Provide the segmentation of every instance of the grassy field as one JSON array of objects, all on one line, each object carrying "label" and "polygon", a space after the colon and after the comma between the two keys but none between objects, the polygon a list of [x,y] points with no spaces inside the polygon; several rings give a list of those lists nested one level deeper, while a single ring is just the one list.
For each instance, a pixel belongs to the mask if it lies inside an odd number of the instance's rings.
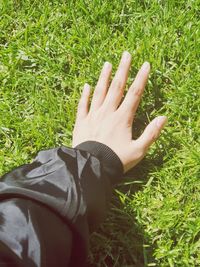
[{"label": "grassy field", "polygon": [[122,0],[102,1],[98,0],[56,1],[17,1],[2,0],[1,5],[0,42],[0,65],[1,77],[0,104],[0,175],[23,163],[30,162],[39,150],[61,145],[71,146],[73,128],[75,121],[76,111],[83,85],[86,81],[94,87],[105,60],[113,63],[113,75],[123,51],[128,49],[133,58],[128,82],[129,86],[138,69],[145,60],[151,63],[151,74],[133,126],[133,139],[143,131],[146,124],[157,115],[167,115],[168,123],[160,138],[142,161],[125,175],[124,183],[118,185],[115,191],[107,219],[91,237],[91,251],[88,261],[88,266],[124,266],[140,267],[144,266],[173,267],[200,266],[200,148],[199,144],[200,124],[200,92],[199,88],[200,76],[199,64],[200,60],[200,0],[161,1],[151,0],[130,1]]}]

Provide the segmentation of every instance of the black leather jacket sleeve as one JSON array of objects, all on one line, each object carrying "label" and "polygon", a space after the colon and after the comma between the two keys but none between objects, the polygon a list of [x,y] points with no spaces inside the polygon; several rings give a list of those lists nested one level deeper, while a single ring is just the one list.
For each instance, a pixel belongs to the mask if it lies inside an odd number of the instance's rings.
[{"label": "black leather jacket sleeve", "polygon": [[16,168],[2,177],[0,181],[0,266],[10,267],[11,266],[31,266],[35,267],[58,266],[84,266],[89,248],[89,234],[95,230],[99,224],[105,218],[113,187],[117,183],[121,180],[124,172],[122,162],[114,151],[106,145],[95,141],[86,141],[73,148],[63,146],[47,150],[40,151],[32,163],[23,165]]}]

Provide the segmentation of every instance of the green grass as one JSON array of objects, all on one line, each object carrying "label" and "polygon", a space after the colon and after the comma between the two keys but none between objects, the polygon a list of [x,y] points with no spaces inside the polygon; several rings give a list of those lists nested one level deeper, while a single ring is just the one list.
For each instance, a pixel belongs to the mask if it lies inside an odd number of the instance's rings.
[{"label": "green grass", "polygon": [[148,121],[159,115],[168,115],[168,124],[158,141],[153,146],[146,157],[132,170],[125,175],[125,182],[117,186],[108,216],[97,232],[91,236],[91,254],[89,255],[88,266],[149,266],[168,267],[200,266],[200,148],[199,144],[200,124],[199,56],[200,52],[200,0],[164,1],[153,0],[123,1],[119,0],[107,1],[91,1],[87,0],[67,1],[15,1],[3,0],[1,4],[0,49],[1,88],[0,93],[0,175],[19,165],[32,160],[38,150],[61,145],[71,146],[73,128],[75,121],[77,105],[85,82],[95,86],[104,61],[111,61],[115,72],[123,51],[127,50],[134,56],[128,82],[129,86],[138,69],[145,60],[150,62],[152,68],[150,78],[147,86],[133,126],[133,137],[137,137],[143,130]]}]

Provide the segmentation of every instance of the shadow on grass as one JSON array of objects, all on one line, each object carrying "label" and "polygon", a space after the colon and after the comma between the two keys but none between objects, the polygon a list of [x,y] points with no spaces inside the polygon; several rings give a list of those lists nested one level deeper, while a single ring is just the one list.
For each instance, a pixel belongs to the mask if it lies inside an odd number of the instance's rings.
[{"label": "shadow on grass", "polygon": [[143,246],[144,242],[144,237],[143,233],[135,220],[134,216],[128,211],[126,211],[125,207],[119,200],[116,194],[114,194],[111,205],[111,208],[108,213],[105,221],[98,230],[98,231],[92,234],[90,241],[91,250],[88,261],[87,267],[98,267],[102,266],[109,267],[113,266],[134,267],[144,267],[146,259],[146,253]]},{"label": "shadow on grass", "polygon": [[[137,222],[133,213],[120,200],[116,192],[113,196],[111,203],[111,208],[107,215],[107,218],[97,232],[93,233],[90,239],[91,250],[88,262],[87,267],[111,267],[109,266],[115,267],[119,266],[128,267],[145,267],[148,263],[153,262],[153,247],[145,247],[144,245],[148,243],[148,236],[146,236],[141,226]],[[162,167],[163,163],[163,159],[166,153],[171,146],[178,147],[176,141],[167,134],[165,138],[165,149],[160,149],[151,157],[145,157],[140,163],[123,175],[125,179],[125,182],[130,181],[140,181],[129,185],[123,183],[117,186],[117,189],[124,194],[128,192],[133,196],[137,191],[141,190],[148,180],[148,174],[156,168],[159,171]],[[135,119],[133,129],[133,139],[137,138],[143,131],[148,122],[148,118],[143,115]],[[148,113],[150,114],[152,110],[148,110]],[[159,102],[158,108],[162,105]]]}]

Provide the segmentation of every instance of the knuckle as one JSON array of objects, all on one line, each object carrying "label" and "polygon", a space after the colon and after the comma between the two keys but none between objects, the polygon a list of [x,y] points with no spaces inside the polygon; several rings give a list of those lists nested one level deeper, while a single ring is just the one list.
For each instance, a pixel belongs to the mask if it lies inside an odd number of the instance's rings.
[{"label": "knuckle", "polygon": [[115,79],[114,77],[113,83],[113,87],[120,88],[122,87],[122,79],[120,77],[116,77]]},{"label": "knuckle", "polygon": [[142,94],[142,88],[138,86],[137,87],[133,87],[133,92],[134,96],[140,97]]},{"label": "knuckle", "polygon": [[149,138],[151,142],[151,143],[155,141],[157,139],[157,135],[155,131],[152,130],[149,134]]}]

